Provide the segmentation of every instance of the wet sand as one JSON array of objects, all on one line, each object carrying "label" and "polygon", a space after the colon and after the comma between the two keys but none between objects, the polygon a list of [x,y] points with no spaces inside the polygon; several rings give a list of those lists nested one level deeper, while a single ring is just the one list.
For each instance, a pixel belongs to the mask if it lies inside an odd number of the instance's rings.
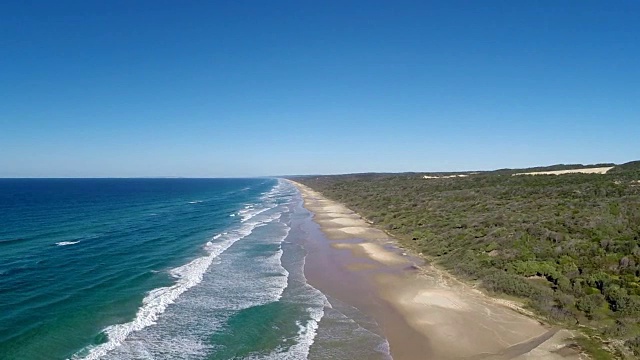
[{"label": "wet sand", "polygon": [[306,186],[293,182],[301,192],[305,208],[313,213],[313,221],[319,225],[317,234],[311,234],[304,245],[308,253],[305,268],[305,274],[310,283],[328,295],[354,306],[378,323],[383,336],[387,338],[393,358],[397,360],[416,359],[576,359],[587,358],[573,350],[570,331],[552,328],[529,316],[517,303],[492,298],[398,248],[395,241],[384,232],[371,226],[357,214],[340,204],[327,199]]}]

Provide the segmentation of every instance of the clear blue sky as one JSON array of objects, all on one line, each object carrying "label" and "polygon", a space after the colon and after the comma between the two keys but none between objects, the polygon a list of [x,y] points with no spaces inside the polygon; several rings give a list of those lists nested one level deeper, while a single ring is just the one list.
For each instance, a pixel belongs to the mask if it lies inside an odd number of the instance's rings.
[{"label": "clear blue sky", "polygon": [[623,162],[640,159],[640,1],[437,1],[128,1],[15,1],[0,1],[0,177],[205,176],[242,176],[379,171],[437,171],[487,169],[565,163]]}]

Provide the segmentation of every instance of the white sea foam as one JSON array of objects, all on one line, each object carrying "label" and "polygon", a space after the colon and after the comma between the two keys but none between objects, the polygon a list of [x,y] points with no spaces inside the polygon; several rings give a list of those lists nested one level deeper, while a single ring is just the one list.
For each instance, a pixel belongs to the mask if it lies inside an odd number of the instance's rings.
[{"label": "white sea foam", "polygon": [[202,200],[197,200],[193,201],[190,201],[187,203],[192,204],[196,204],[201,203],[204,201]]},{"label": "white sea foam", "polygon": [[64,241],[56,243],[56,245],[60,246],[64,246],[73,245],[78,243],[81,241]]},{"label": "white sea foam", "polygon": [[245,222],[258,215],[274,208],[279,204],[274,200],[281,196],[283,191],[287,190],[286,186],[287,184],[281,180],[278,180],[278,184],[269,192],[265,194],[261,197],[261,204],[265,207],[255,208],[256,204],[245,204],[244,209],[240,210],[235,214],[230,216],[236,216],[236,215],[241,217],[241,222]]},{"label": "white sea foam", "polygon": [[295,345],[291,346],[285,353],[278,353],[270,354],[269,359],[290,360],[307,359],[309,354],[310,349],[314,342],[316,336],[319,323],[324,315],[324,307],[309,307],[307,310],[311,318],[305,323],[297,322],[299,329]]},{"label": "white sea foam", "polygon": [[263,208],[258,210],[253,211],[245,212],[240,211],[239,214],[241,217],[241,222],[245,222],[258,215],[275,207],[276,206],[272,206],[272,207]]},{"label": "white sea foam", "polygon": [[[311,318],[305,323],[297,322],[299,329],[296,340],[296,344],[290,348],[283,354],[279,354],[274,359],[292,360],[297,359],[307,359],[310,349],[314,342],[320,322],[324,315],[324,307],[332,307],[325,295],[317,289],[306,283],[306,279],[301,271],[301,277],[303,277],[305,282],[305,290],[310,297],[311,306],[306,309]],[[304,269],[304,258],[302,268]]]},{"label": "white sea foam", "polygon": [[128,323],[118,324],[107,327],[104,331],[108,337],[108,341],[90,349],[85,359],[98,359],[122,344],[130,333],[140,330],[155,323],[159,315],[163,313],[168,305],[172,303],[183,293],[200,282],[204,273],[216,257],[239,239],[229,239],[210,251],[209,255],[194,260],[189,263],[177,268],[171,270],[171,274],[179,280],[174,285],[155,289],[149,292],[143,300],[143,305],[138,311],[134,320]]},{"label": "white sea foam", "polygon": [[324,315],[324,307],[331,307],[325,295],[313,287],[305,283],[302,290],[305,293],[298,295],[297,300],[308,302],[312,305],[306,308],[310,318],[305,322],[295,321],[299,329],[295,340],[295,344],[286,349],[278,349],[274,351],[266,356],[255,356],[247,358],[247,360],[292,360],[307,359],[309,354],[310,349],[314,342],[317,335],[319,324]]},{"label": "white sea foam", "polygon": [[301,285],[298,289],[294,289],[293,301],[300,303],[305,303],[308,305],[306,309],[309,317],[305,322],[297,321],[296,324],[299,329],[296,336],[294,345],[285,349],[277,349],[266,356],[255,356],[246,359],[257,360],[292,360],[307,359],[311,347],[315,341],[319,324],[325,313],[324,309],[332,307],[326,296],[320,291],[307,283],[307,279],[304,275],[304,267],[307,259],[303,257],[301,262],[294,274],[292,274],[289,280]]},{"label": "white sea foam", "polygon": [[[280,218],[281,213],[276,213],[258,221],[244,222],[239,228],[214,236],[213,240],[220,240],[215,242],[209,241],[203,246],[208,255],[196,259],[184,265],[171,270],[170,274],[177,279],[176,283],[170,286],[155,289],[149,292],[145,297],[142,304],[133,320],[129,322],[110,326],[104,329],[108,339],[105,343],[84,349],[74,355],[71,359],[84,359],[88,360],[99,359],[122,345],[130,334],[155,324],[161,314],[183,293],[202,281],[204,275],[215,259],[224,252],[236,242],[252,233],[254,229]],[[284,276],[284,284],[279,284],[275,286],[278,290],[276,300],[280,298],[286,286],[288,272]],[[269,193],[273,193],[279,190],[277,185]],[[282,254],[281,250],[277,256],[278,263]],[[275,207],[270,205],[267,210]]]},{"label": "white sea foam", "polygon": [[[283,252],[281,248],[249,267],[238,267],[238,257],[244,260],[243,246],[253,247],[257,243],[274,244],[281,243],[291,229],[284,223],[274,223],[280,216],[279,212],[262,216],[251,223],[257,228],[266,223],[274,224],[274,228],[267,230],[270,235],[279,227],[282,231],[275,237],[270,236],[264,237],[253,231],[251,241],[240,245],[225,258],[214,263],[225,275],[221,276],[211,271],[206,272],[203,282],[177,300],[173,308],[160,318],[155,326],[146,328],[128,339],[119,347],[108,354],[105,358],[118,360],[164,358],[177,360],[202,358],[216,347],[204,340],[223,326],[228,316],[243,309],[276,301],[281,298],[283,292],[287,285],[288,272],[282,267],[281,259]],[[216,314],[203,317],[203,313]],[[265,273],[274,275],[265,277]]]}]

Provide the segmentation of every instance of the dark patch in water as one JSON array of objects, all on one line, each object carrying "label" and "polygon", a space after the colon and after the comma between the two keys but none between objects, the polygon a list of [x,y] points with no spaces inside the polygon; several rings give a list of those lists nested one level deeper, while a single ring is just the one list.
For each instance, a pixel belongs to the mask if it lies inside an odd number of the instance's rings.
[{"label": "dark patch in water", "polygon": [[107,343],[109,340],[108,335],[104,332],[102,332],[100,333],[94,337],[93,342],[94,345],[99,345],[105,343]]},{"label": "dark patch in water", "polygon": [[301,304],[287,303],[278,301],[267,304],[248,308],[237,313],[228,320],[227,327],[221,332],[212,336],[209,341],[217,348],[211,359],[226,359],[259,354],[266,355],[277,349],[285,350],[296,344],[295,339],[299,330],[296,320],[300,320],[299,316],[306,313]]},{"label": "dark patch in water", "polygon": [[0,241],[0,245],[5,245],[22,242],[28,240],[25,238],[17,238],[13,239],[1,239]]}]

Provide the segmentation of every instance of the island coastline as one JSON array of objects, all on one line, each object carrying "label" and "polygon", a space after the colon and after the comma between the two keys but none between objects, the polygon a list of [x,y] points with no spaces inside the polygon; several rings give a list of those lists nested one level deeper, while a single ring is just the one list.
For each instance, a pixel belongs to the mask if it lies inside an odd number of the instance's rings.
[{"label": "island coastline", "polygon": [[[573,332],[545,324],[514,302],[493,298],[470,286],[398,247],[396,240],[383,231],[374,227],[360,216],[343,205],[328,199],[307,186],[291,181],[299,190],[305,208],[313,214],[313,220],[325,236],[317,236],[315,247],[323,248],[309,251],[309,264],[304,271],[311,284],[353,305],[376,320],[389,343],[391,355],[394,359],[578,359],[586,357],[572,347]],[[327,273],[328,266],[334,269]]]}]

